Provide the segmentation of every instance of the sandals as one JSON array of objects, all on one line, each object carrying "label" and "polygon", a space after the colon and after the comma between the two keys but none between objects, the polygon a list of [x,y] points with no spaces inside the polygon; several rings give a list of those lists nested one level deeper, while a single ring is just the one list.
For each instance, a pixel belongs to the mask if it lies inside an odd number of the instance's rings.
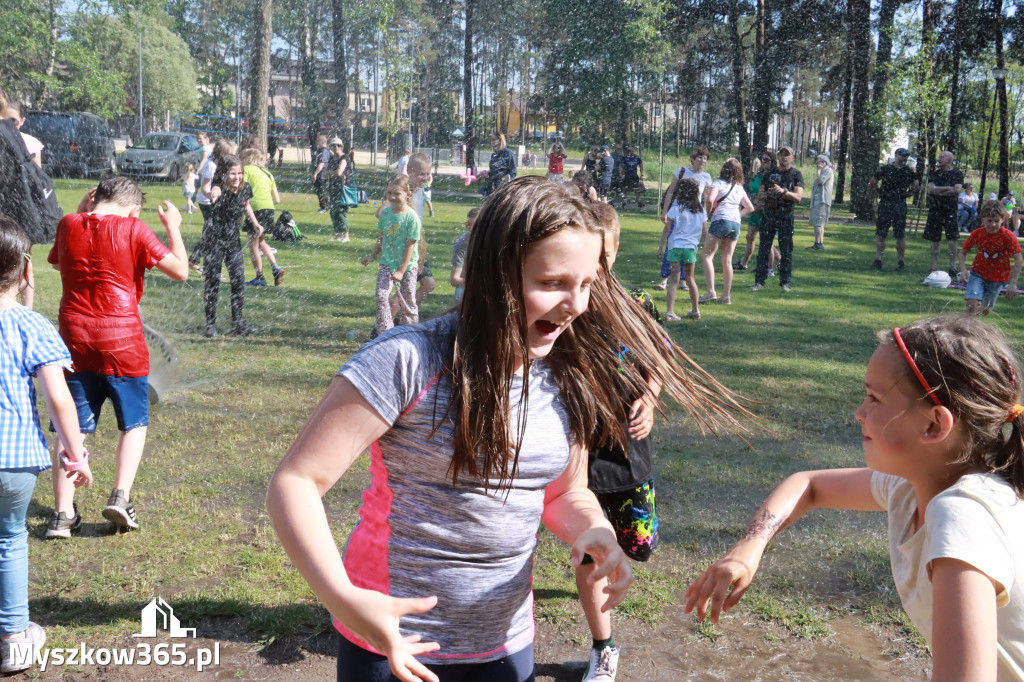
[{"label": "sandals", "polygon": [[665,319],[668,321],[677,321],[681,320],[680,316],[672,312],[669,312],[665,314]]},{"label": "sandals", "polygon": [[731,297],[719,297],[716,302],[719,304],[726,305],[731,305]]},{"label": "sandals", "polygon": [[718,301],[718,296],[713,293],[709,292],[700,296],[698,300],[699,303],[707,303],[714,302]]},{"label": "sandals", "polygon": [[687,319],[698,320],[702,317],[699,311],[690,310],[685,315]]}]

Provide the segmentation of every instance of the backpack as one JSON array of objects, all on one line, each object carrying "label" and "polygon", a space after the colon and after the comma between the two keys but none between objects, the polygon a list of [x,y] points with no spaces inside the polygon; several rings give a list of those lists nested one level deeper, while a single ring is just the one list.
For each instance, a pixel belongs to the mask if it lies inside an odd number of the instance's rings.
[{"label": "backpack", "polygon": [[290,211],[282,211],[272,229],[272,235],[276,241],[294,242],[305,238],[297,226]]},{"label": "backpack", "polygon": [[16,161],[15,167],[4,170],[9,174],[4,186],[0,188],[0,210],[18,223],[29,237],[32,244],[48,243],[54,240],[58,224],[63,216],[51,180],[30,158],[22,136],[10,121],[5,120],[0,123],[0,147],[5,147],[4,155],[13,157]]}]

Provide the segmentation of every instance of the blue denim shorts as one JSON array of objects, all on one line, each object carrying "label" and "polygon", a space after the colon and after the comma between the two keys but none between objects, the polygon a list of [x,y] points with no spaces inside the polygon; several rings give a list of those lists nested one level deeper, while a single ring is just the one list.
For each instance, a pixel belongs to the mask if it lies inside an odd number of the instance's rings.
[{"label": "blue denim shorts", "polygon": [[77,409],[81,433],[95,433],[103,402],[109,397],[113,406],[118,428],[122,432],[149,425],[148,376],[126,377],[107,375],[86,371],[67,375],[66,380]]},{"label": "blue denim shorts", "polygon": [[709,233],[719,239],[725,239],[738,240],[741,229],[740,223],[726,220],[713,220],[709,227]]},{"label": "blue denim shorts", "polygon": [[965,300],[980,300],[985,308],[993,309],[998,298],[1000,292],[1005,283],[988,281],[972,270],[969,274],[964,296]]}]

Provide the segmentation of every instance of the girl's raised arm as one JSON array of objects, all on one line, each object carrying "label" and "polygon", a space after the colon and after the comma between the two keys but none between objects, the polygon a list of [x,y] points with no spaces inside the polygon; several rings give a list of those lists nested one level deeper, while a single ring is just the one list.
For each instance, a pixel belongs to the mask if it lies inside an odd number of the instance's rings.
[{"label": "girl's raised arm", "polygon": [[588,580],[592,583],[608,577],[609,583],[605,590],[609,597],[601,609],[605,613],[622,602],[633,577],[629,562],[619,546],[613,528],[605,517],[595,496],[587,487],[587,453],[583,445],[574,445],[571,450],[570,461],[564,473],[546,488],[542,521],[551,532],[571,546],[572,562],[574,567],[579,566],[585,554],[591,554],[598,567]]},{"label": "girl's raised arm", "polygon": [[997,590],[1001,589],[986,575],[967,563],[950,557],[933,560],[931,578],[933,595],[932,636],[933,671],[932,682],[993,682],[997,675]]},{"label": "girl's raised arm", "polygon": [[757,571],[764,550],[770,540],[813,508],[822,508],[881,511],[871,491],[871,469],[811,470],[791,475],[772,492],[761,506],[744,535],[728,553],[710,567],[692,583],[685,594],[687,601],[684,612],[689,613],[696,607],[698,620],[704,621],[710,599],[711,621],[717,623],[720,615],[731,609],[741,598],[750,585]]},{"label": "girl's raised arm", "polygon": [[266,499],[268,512],[281,544],[297,569],[326,608],[350,631],[388,657],[392,672],[403,682],[422,680],[437,682],[437,677],[413,657],[438,649],[438,644],[402,639],[399,630],[399,620],[404,614],[427,611],[435,605],[437,598],[396,599],[377,592],[356,587],[350,582],[329,526],[321,497],[339,480],[359,454],[388,430],[389,426],[346,378],[336,377],[325,396],[303,428],[272,477]]}]

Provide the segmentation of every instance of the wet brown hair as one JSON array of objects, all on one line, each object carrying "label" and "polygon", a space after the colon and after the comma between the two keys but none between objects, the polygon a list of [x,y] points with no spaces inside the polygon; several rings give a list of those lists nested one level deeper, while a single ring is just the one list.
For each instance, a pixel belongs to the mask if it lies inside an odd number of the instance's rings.
[{"label": "wet brown hair", "polygon": [[[1024,415],[1020,415],[1007,426],[1006,420],[1015,404],[1021,402],[1021,382],[1024,378],[1019,364],[1001,332],[976,317],[962,314],[945,314],[933,318],[916,321],[900,328],[900,334],[908,351],[938,400],[953,413],[963,432],[964,446],[954,463],[975,465],[986,471],[1000,474],[1012,485],[1019,497],[1024,497]],[[905,386],[909,386],[931,405],[930,400],[907,363]],[[892,329],[878,333],[879,340],[898,349]]]},{"label": "wet brown hair", "polygon": [[1006,218],[1007,214],[1005,208],[1001,202],[997,200],[986,200],[979,211],[979,217],[998,217],[1002,220]]},{"label": "wet brown hair", "polygon": [[602,202],[588,202],[587,207],[589,209],[591,220],[598,226],[604,230],[606,234],[610,233],[614,234],[615,242],[618,245],[621,226],[617,211],[610,204]]},{"label": "wet brown hair", "polygon": [[[565,229],[603,235],[603,230],[589,219],[587,205],[570,186],[534,175],[516,179],[494,192],[484,204],[467,246],[465,293],[461,304],[451,367],[448,372],[451,387],[448,414],[454,422],[453,456],[449,470],[454,485],[463,477],[483,479],[484,488],[508,489],[516,477],[520,450],[526,429],[525,410],[517,421],[510,400],[516,356],[525,358],[524,378],[529,376],[528,332],[523,301],[522,267],[526,257],[540,242]],[[727,425],[746,431],[733,414],[749,415],[739,399],[681,352],[647,313],[636,306],[614,276],[599,276],[591,286],[589,308],[559,336],[547,357],[569,419],[569,441],[582,446],[600,442],[614,442],[624,448],[627,441],[625,426],[629,406],[621,395],[651,395],[645,376],[658,377],[666,394],[683,407],[702,431]],[[619,363],[618,351],[628,346],[635,362]],[[521,403],[528,402],[529,381],[523,381]],[[602,271],[607,272],[603,248],[598,252]]]},{"label": "wet brown hair", "polygon": [[700,186],[693,178],[680,178],[677,183],[675,192],[673,196],[673,203],[677,203],[683,208],[694,213],[698,213],[702,211],[703,207],[700,200]]},{"label": "wet brown hair", "polygon": [[24,273],[27,262],[27,255],[31,247],[31,241],[18,223],[5,215],[0,214],[0,291],[6,291],[20,282]]},{"label": "wet brown hair", "polygon": [[729,182],[743,185],[744,177],[742,165],[736,158],[729,158],[724,163],[720,172],[719,179]]},{"label": "wet brown hair", "polygon": [[[227,186],[227,175],[233,167],[237,167],[244,168],[244,165],[239,157],[229,153],[219,157],[216,161],[216,168],[213,180],[213,184],[220,185],[223,192],[235,192]],[[216,146],[214,151],[216,152]]]},{"label": "wet brown hair", "polygon": [[121,176],[115,176],[102,179],[94,193],[94,200],[96,204],[104,202],[112,202],[120,206],[144,205],[145,197],[139,186],[131,179]]}]

